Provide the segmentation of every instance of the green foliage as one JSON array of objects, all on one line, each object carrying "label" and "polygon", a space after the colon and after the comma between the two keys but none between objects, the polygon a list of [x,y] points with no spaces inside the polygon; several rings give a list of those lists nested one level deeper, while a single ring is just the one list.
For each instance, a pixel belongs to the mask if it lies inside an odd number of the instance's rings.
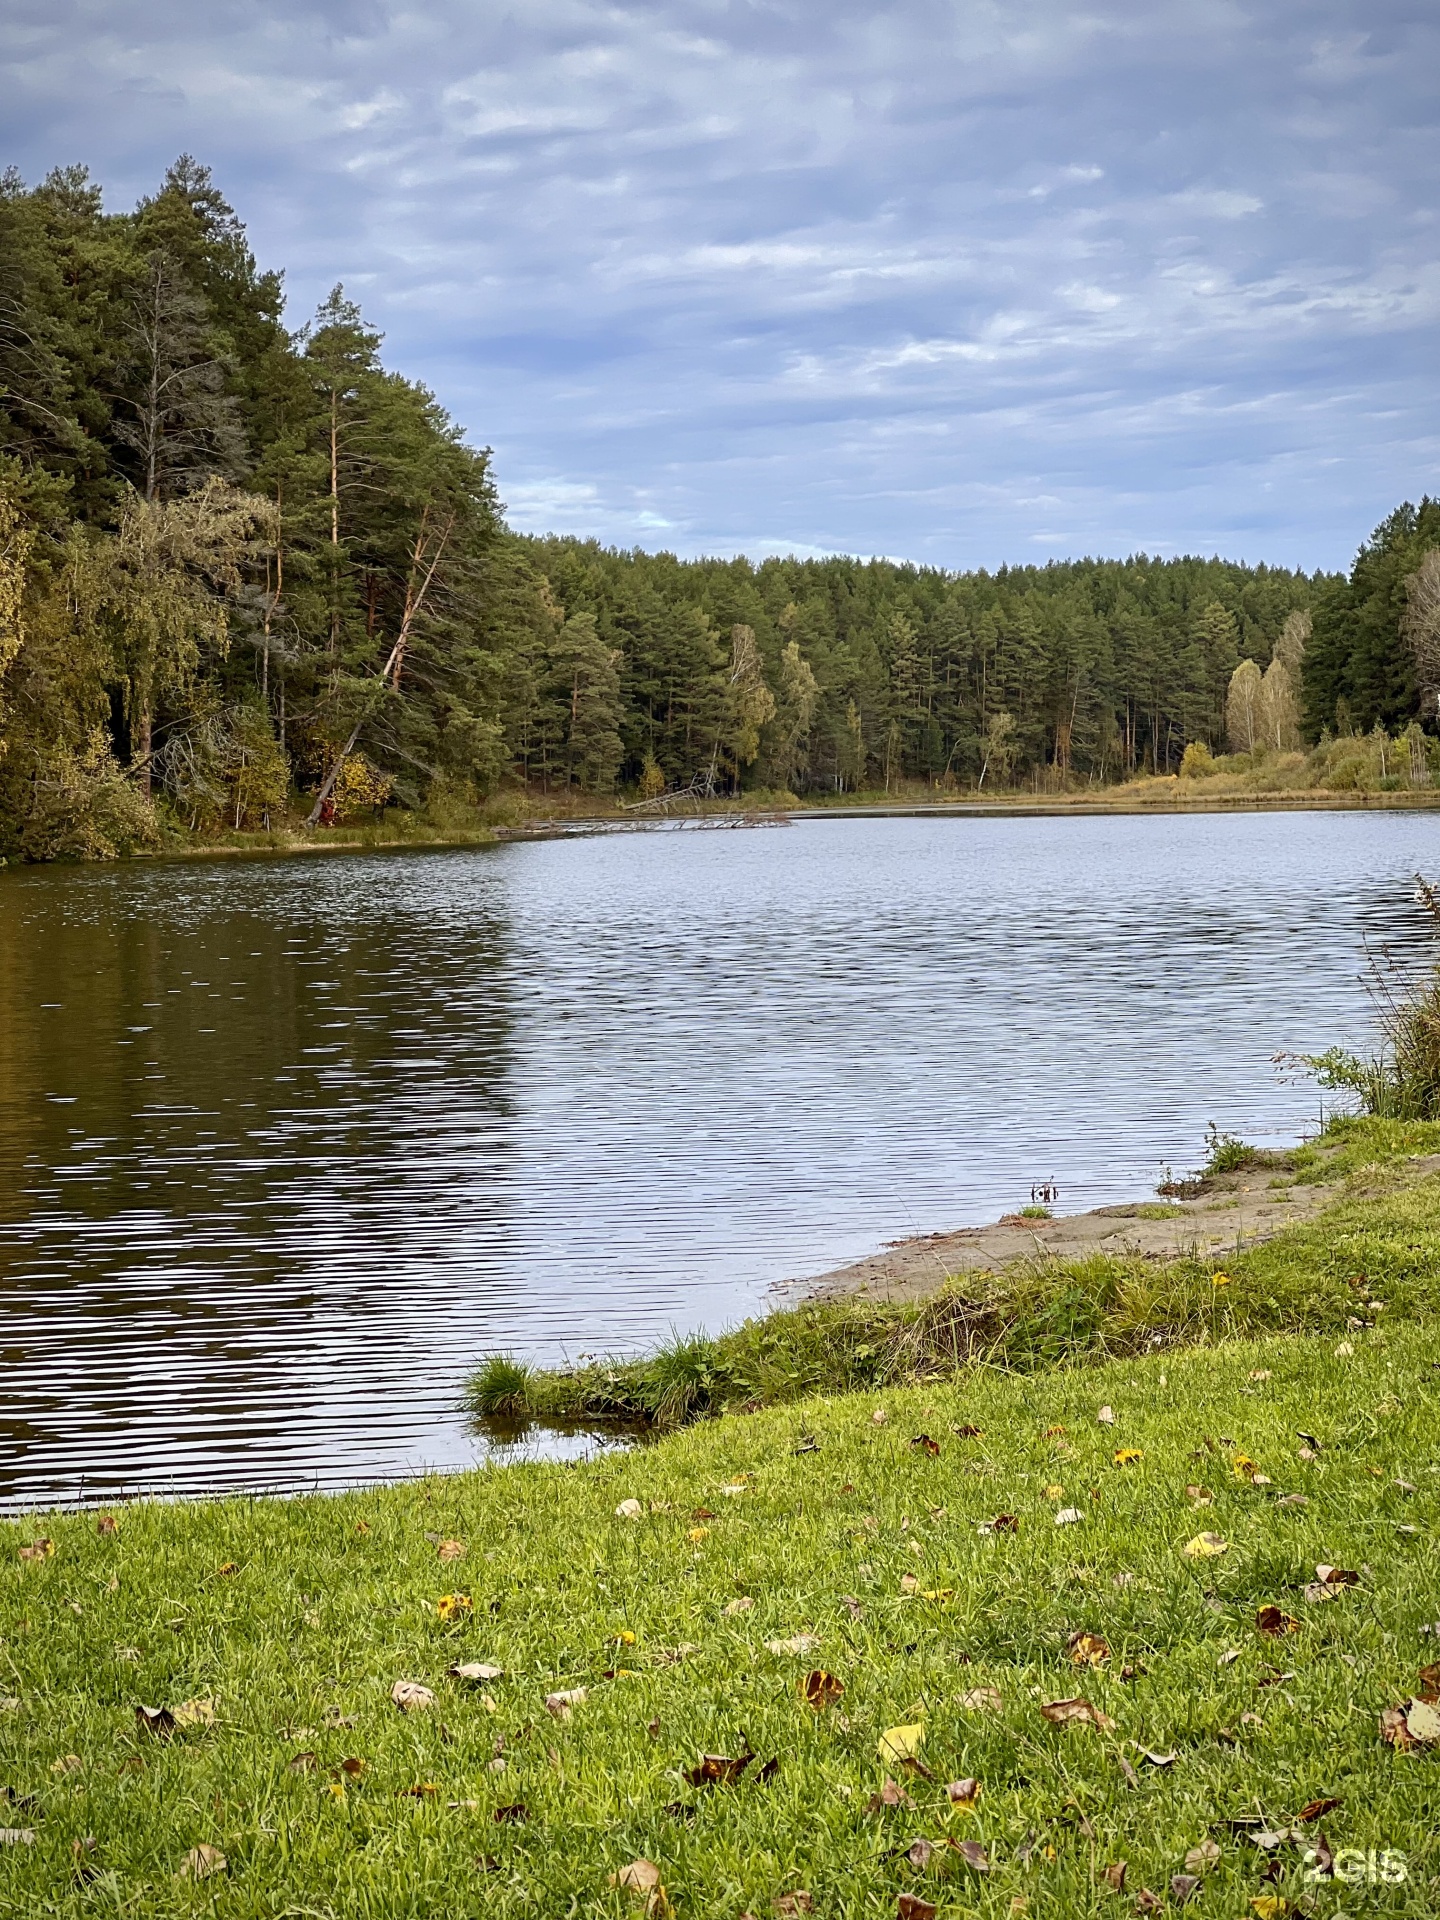
[{"label": "green foliage", "polygon": [[504,1416],[524,1411],[531,1370],[509,1355],[494,1355],[487,1359],[467,1387],[466,1404],[471,1411],[482,1416]]}]

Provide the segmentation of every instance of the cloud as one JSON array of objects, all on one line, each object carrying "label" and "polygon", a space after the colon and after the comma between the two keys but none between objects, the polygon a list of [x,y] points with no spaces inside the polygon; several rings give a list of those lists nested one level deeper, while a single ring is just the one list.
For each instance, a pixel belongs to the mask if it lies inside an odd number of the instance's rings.
[{"label": "cloud", "polygon": [[29,176],[85,159],[120,205],[146,191],[182,147],[213,164],[265,263],[285,266],[295,319],[342,278],[388,334],[391,361],[433,385],[478,441],[492,444],[514,523],[693,551],[884,551],[947,564],[992,564],[1033,551],[1229,548],[1308,565],[1338,565],[1395,499],[1440,487],[1440,405],[1433,368],[1439,19],[1416,0],[1175,1],[757,0],[531,0],[509,11],[440,0],[255,0],[12,0],[0,29],[0,95],[13,158]]}]

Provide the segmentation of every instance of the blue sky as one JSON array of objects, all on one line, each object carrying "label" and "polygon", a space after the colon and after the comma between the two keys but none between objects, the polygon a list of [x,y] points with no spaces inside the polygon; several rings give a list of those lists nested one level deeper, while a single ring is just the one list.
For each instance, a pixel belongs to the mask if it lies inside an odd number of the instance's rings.
[{"label": "blue sky", "polygon": [[691,554],[847,551],[964,567],[1146,548],[1336,568],[1396,501],[1440,488],[1440,13],[1432,0],[1159,0],[903,0],[899,3],[537,0],[510,7],[466,0],[7,0],[0,26],[0,155],[33,180],[57,162],[86,161],[116,207],[131,203],[182,149],[211,164],[266,265],[285,266],[294,323],[339,279],[387,333],[389,362],[432,385],[477,442],[491,443],[512,524]]}]

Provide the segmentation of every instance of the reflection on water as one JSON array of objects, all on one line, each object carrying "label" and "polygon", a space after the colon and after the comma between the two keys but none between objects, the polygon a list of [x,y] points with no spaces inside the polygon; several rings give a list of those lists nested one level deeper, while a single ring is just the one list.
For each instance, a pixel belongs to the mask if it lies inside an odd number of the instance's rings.
[{"label": "reflection on water", "polygon": [[995,1216],[1053,1177],[1067,1210],[1146,1191],[1162,1163],[1193,1164],[1208,1119],[1254,1138],[1291,1139],[1315,1117],[1315,1090],[1277,1081],[1269,1055],[1365,1038],[1362,939],[1420,936],[1407,877],[1436,867],[1437,822],[1425,815],[1314,814],[1225,818],[808,821],[786,832],[625,836],[456,853],[0,873],[0,1308],[7,1390],[0,1416],[0,1499],[17,1502],[145,1490],[338,1483],[472,1461],[480,1449],[455,1411],[459,1385],[478,1354],[503,1348],[539,1359],[644,1346],[670,1329],[723,1324],[755,1307],[770,1282],[855,1258],[889,1238]]}]

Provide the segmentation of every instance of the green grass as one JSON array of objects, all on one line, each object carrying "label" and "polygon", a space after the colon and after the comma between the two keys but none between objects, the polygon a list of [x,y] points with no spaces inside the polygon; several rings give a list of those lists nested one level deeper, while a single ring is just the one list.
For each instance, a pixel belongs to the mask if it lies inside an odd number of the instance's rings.
[{"label": "green grass", "polygon": [[[1434,1539],[1440,1516],[1440,1336],[1411,1323],[1348,1336],[1280,1337],[1017,1377],[979,1369],[961,1379],[711,1421],[577,1468],[519,1466],[341,1497],[122,1508],[112,1536],[85,1513],[0,1527],[0,1782],[19,1798],[2,1816],[37,1839],[0,1848],[0,1913],[23,1915],[441,1918],[640,1914],[607,1877],[639,1856],[658,1863],[676,1916],[770,1916],[775,1897],[803,1888],[826,1920],[895,1915],[901,1891],[930,1899],[945,1917],[1121,1915],[1143,1885],[1165,1895],[1190,1850],[1210,1838],[1221,1848],[1195,1910],[1238,1917],[1268,1893],[1316,1914],[1432,1914],[1440,1902],[1436,1753],[1397,1754],[1380,1740],[1377,1715],[1417,1691],[1417,1668],[1440,1657]],[[1316,1823],[1333,1847],[1403,1851],[1409,1877],[1400,1886],[1306,1886],[1301,1851],[1281,1846],[1273,1885],[1261,1850],[1218,1822],[1261,1814],[1274,1830],[1329,1795],[1341,1803]],[[160,1740],[136,1726],[135,1709],[213,1698],[218,1721]],[[923,1723],[925,1777],[880,1761],[882,1733]],[[707,1753],[758,1756],[739,1783],[696,1789],[683,1777]],[[948,1849],[917,1870],[903,1850],[948,1836],[984,1844],[993,1870],[975,1873]],[[1079,1694],[1115,1721],[1113,1730],[1048,1724],[1040,1705]],[[1321,1561],[1362,1571],[1358,1587],[1323,1605],[1302,1596]],[[202,1844],[222,1850],[230,1870],[198,1885],[177,1876],[186,1854]],[[1076,1671],[1066,1642],[1080,1631],[1104,1636],[1112,1655],[1100,1670]],[[845,1687],[828,1713],[803,1703],[804,1674],[823,1667]],[[401,1678],[434,1690],[432,1710],[402,1715],[389,1698]],[[1256,1610],[1274,1603],[1301,1623],[1281,1641],[1257,1631]],[[983,1784],[974,1812],[951,1811],[943,1783],[971,1776]],[[446,1678],[451,1663],[480,1660],[506,1671],[481,1687]],[[1187,1560],[1180,1548],[1203,1529],[1229,1542],[1219,1559]],[[866,1813],[888,1774],[914,1806]],[[586,1688],[568,1721],[550,1715],[547,1694]],[[1104,1890],[1104,1867],[1128,1861],[1127,1900]],[[458,1590],[473,1607],[445,1626],[436,1602]],[[88,1885],[74,1883],[72,1843],[90,1838]],[[53,1557],[22,1564],[18,1546],[50,1537]],[[964,1694],[995,1688],[999,1711],[967,1707]],[[1317,1460],[1299,1461],[1297,1428],[1322,1442]],[[801,1654],[766,1649],[803,1632],[817,1641]],[[1233,1465],[1243,1453],[1271,1480],[1255,1485]],[[444,1539],[464,1541],[464,1557],[441,1562]],[[1003,1512],[1019,1530],[981,1534]]]},{"label": "green grass", "polygon": [[[1322,1137],[1286,1156],[1288,1181],[1340,1181],[1340,1197],[1321,1217],[1248,1249],[1167,1260],[1105,1257],[1019,1263],[1000,1272],[967,1274],[926,1299],[886,1303],[855,1295],[768,1314],[714,1337],[694,1336],[637,1359],[596,1361],[572,1369],[533,1371],[493,1359],[472,1384],[467,1404],[480,1417],[497,1410],[547,1419],[608,1419],[666,1426],[718,1411],[793,1402],[815,1393],[852,1391],[945,1377],[978,1361],[1027,1373],[1067,1360],[1135,1354],[1281,1331],[1344,1332],[1356,1321],[1440,1317],[1440,1175],[1419,1176],[1413,1158],[1440,1152],[1440,1123],[1335,1119]],[[1223,1142],[1226,1171],[1273,1171],[1277,1157]],[[505,1406],[496,1409],[490,1368],[505,1367]]]}]

